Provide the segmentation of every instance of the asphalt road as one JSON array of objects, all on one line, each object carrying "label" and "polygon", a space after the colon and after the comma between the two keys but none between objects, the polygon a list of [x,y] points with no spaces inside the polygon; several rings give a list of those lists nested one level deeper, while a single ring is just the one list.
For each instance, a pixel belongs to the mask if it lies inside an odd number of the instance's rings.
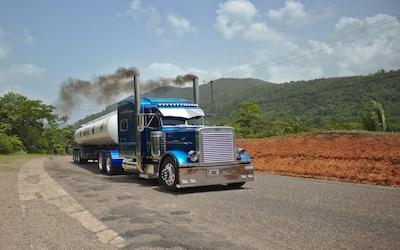
[{"label": "asphalt road", "polygon": [[[35,167],[31,166],[28,174],[19,178],[21,206],[24,210],[40,211],[40,206],[45,208],[46,216],[39,217],[30,215],[37,228],[43,223],[43,230],[30,230],[28,234],[44,235],[52,239],[41,241],[38,247],[33,240],[29,242],[33,248],[102,248],[111,249],[122,247],[129,249],[169,248],[176,249],[400,249],[400,189],[390,188],[368,185],[257,174],[255,182],[248,183],[240,190],[231,190],[223,186],[192,188],[176,193],[170,193],[159,187],[156,182],[126,175],[106,176],[100,174],[94,164],[78,165],[73,164],[70,157],[57,157],[43,161],[43,174],[35,176]],[[59,203],[60,199],[56,197],[60,197],[73,203]],[[47,224],[53,221],[54,235]],[[57,236],[65,244],[57,246]],[[75,212],[67,207],[81,207]],[[113,235],[108,239],[104,234]],[[27,185],[23,184],[26,180],[30,181]],[[4,246],[0,238],[0,246]],[[28,225],[30,220],[24,220]]]}]

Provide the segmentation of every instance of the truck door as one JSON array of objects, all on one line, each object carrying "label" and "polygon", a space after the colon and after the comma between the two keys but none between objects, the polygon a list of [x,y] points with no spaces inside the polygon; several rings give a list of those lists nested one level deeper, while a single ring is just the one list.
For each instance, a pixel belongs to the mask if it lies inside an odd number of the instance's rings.
[{"label": "truck door", "polygon": [[126,102],[118,107],[118,134],[119,138],[120,150],[122,155],[132,157],[135,153],[136,140],[135,139],[135,126],[136,128],[135,119],[134,104],[130,102]]}]

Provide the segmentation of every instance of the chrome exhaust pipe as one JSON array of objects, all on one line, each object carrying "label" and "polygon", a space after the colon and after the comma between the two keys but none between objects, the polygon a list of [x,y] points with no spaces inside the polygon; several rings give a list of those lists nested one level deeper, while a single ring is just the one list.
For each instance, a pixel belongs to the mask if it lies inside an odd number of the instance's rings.
[{"label": "chrome exhaust pipe", "polygon": [[199,86],[198,79],[196,76],[193,80],[193,101],[195,104],[199,104]]},{"label": "chrome exhaust pipe", "polygon": [[140,82],[140,75],[135,75],[133,80],[134,82],[134,88],[135,108],[135,116],[136,126],[135,130],[136,144],[136,164],[137,170],[141,173],[143,173],[141,157],[141,115],[140,117],[141,109],[141,103]]}]

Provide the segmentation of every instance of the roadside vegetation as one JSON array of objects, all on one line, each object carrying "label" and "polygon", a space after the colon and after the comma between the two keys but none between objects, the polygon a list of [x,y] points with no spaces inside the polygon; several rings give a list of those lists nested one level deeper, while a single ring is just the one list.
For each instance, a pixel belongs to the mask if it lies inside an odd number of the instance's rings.
[{"label": "roadside vegetation", "polygon": [[0,98],[0,154],[22,153],[51,154],[66,154],[72,143],[72,137],[74,129],[73,126],[64,126],[66,119],[55,114],[53,106],[44,104],[39,100],[31,100],[22,95],[10,92]]},{"label": "roadside vegetation", "polygon": [[360,111],[360,117],[358,121],[351,121],[344,123],[333,125],[327,125],[323,126],[319,123],[315,123],[314,119],[309,120],[300,117],[290,118],[269,117],[263,114],[260,107],[256,104],[248,101],[244,101],[239,104],[237,109],[234,113],[232,119],[219,122],[220,125],[226,124],[235,127],[236,134],[238,138],[244,138],[248,139],[255,138],[264,138],[274,136],[279,136],[291,134],[297,134],[306,132],[329,131],[345,130],[356,131],[372,131],[385,132],[389,131],[394,132],[399,131],[397,127],[392,127],[390,123],[388,123],[384,108],[381,103],[371,100],[371,105],[365,107],[365,111]]}]

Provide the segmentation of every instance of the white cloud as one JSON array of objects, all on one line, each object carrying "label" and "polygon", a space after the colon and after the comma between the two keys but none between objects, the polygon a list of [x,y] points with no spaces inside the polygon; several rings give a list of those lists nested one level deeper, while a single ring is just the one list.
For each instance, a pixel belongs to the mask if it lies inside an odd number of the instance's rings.
[{"label": "white cloud", "polygon": [[333,17],[333,12],[330,8],[321,9],[315,10],[317,9],[306,9],[304,5],[300,1],[292,0],[286,0],[286,1],[283,7],[279,9],[272,9],[268,10],[267,14],[268,18],[276,24],[280,25],[284,25],[285,27],[292,28],[301,28],[307,24],[316,22],[324,19]]},{"label": "white cloud", "polygon": [[[391,69],[400,68],[400,26],[400,22],[393,16],[381,14],[360,19],[354,18],[340,18],[337,22],[334,29],[332,39],[325,41],[327,42],[311,40],[304,46],[297,45],[296,50],[289,50],[285,52],[275,50],[268,47],[254,51],[254,61],[263,63],[251,63],[249,67],[254,69],[251,77],[259,77],[274,82],[283,82],[293,80],[299,80],[333,76],[355,75],[372,73],[382,68],[387,69]],[[248,74],[241,77],[248,77]],[[269,60],[265,61],[266,58],[270,58]]]},{"label": "white cloud", "polygon": [[363,24],[363,21],[357,18],[347,17],[341,17],[337,23],[335,25],[335,29],[336,31],[340,31],[344,29],[345,28],[350,28],[350,26],[353,26],[353,28],[355,27]]},{"label": "white cloud", "polygon": [[141,1],[139,0],[134,0],[131,2],[130,9],[134,11],[134,10],[138,10],[141,9]]},{"label": "white cloud", "polygon": [[23,29],[23,35],[24,41],[28,44],[34,44],[36,41],[36,39],[29,33],[27,29]]},{"label": "white cloud", "polygon": [[35,79],[43,77],[46,73],[46,69],[42,67],[39,67],[35,65],[27,63],[28,64],[13,64],[7,68],[3,67],[0,71],[0,84],[6,84],[8,85],[16,83],[23,83],[26,81],[31,81],[33,77]]},{"label": "white cloud", "polygon": [[186,72],[181,68],[171,63],[157,63],[157,62],[149,65],[148,70],[149,75],[154,78],[163,77],[174,77],[178,75],[184,74]]},{"label": "white cloud", "polygon": [[149,29],[158,35],[162,36],[164,33],[164,29],[162,26],[162,17],[158,10],[156,8],[152,6],[146,7],[142,6],[141,1],[139,0],[133,0],[129,8],[126,13],[126,15],[132,17],[137,20],[143,19]]},{"label": "white cloud", "polygon": [[215,27],[226,39],[241,38],[249,41],[258,42],[274,42],[285,43],[289,42],[285,36],[270,27],[263,21],[257,19],[258,11],[254,5],[248,0],[229,0],[219,5],[219,9],[217,11],[217,15]]},{"label": "white cloud", "polygon": [[253,18],[257,15],[257,10],[254,5],[250,2],[246,0],[230,0],[220,4],[217,13],[217,18],[215,26],[216,26],[217,30],[221,32],[226,39],[231,39],[246,30],[246,28],[253,22]]},{"label": "white cloud", "polygon": [[29,63],[23,64],[9,64],[7,61],[8,54],[11,52],[7,41],[8,35],[5,31],[0,28],[0,85],[3,85],[1,89],[7,88],[16,89],[16,86],[12,84],[21,83],[25,81],[29,81],[33,78],[40,78],[46,73],[46,69]]},{"label": "white cloud", "polygon": [[183,67],[176,65],[172,63],[162,63],[157,62],[150,64],[147,68],[144,73],[148,79],[154,79],[162,77],[173,78],[179,75],[190,74],[194,74],[199,77],[200,83],[204,80],[208,81],[209,80],[217,78],[214,74],[211,74],[207,71],[206,70],[193,67]]},{"label": "white cloud", "polygon": [[196,33],[196,28],[192,25],[188,19],[178,16],[172,13],[168,15],[167,18],[171,26],[174,30],[175,32],[179,34],[188,33]]},{"label": "white cloud", "polygon": [[196,33],[196,29],[187,18],[182,17],[177,15],[173,13],[166,15],[161,14],[159,10],[153,6],[143,6],[140,0],[133,0],[126,14],[138,20],[143,19],[145,22],[148,28],[156,34],[162,37],[172,34],[168,31],[172,29],[174,34],[181,35],[185,33]]},{"label": "white cloud", "polygon": [[[398,58],[400,58],[400,23],[395,17],[384,14],[377,14],[375,15],[361,19],[353,18],[342,18],[336,23],[335,28],[337,35],[341,35],[345,32],[353,34],[346,39],[333,44],[337,67],[340,75],[363,74],[373,72],[381,68],[396,68],[400,67],[400,62]],[[362,34],[354,34],[353,30],[363,30]]]},{"label": "white cloud", "polygon": [[272,20],[276,21],[277,22],[283,23],[289,26],[300,26],[304,24],[308,21],[309,17],[309,15],[305,10],[303,4],[297,1],[291,0],[287,0],[285,3],[284,7],[281,8],[277,10],[272,9],[268,11],[268,17]]}]

